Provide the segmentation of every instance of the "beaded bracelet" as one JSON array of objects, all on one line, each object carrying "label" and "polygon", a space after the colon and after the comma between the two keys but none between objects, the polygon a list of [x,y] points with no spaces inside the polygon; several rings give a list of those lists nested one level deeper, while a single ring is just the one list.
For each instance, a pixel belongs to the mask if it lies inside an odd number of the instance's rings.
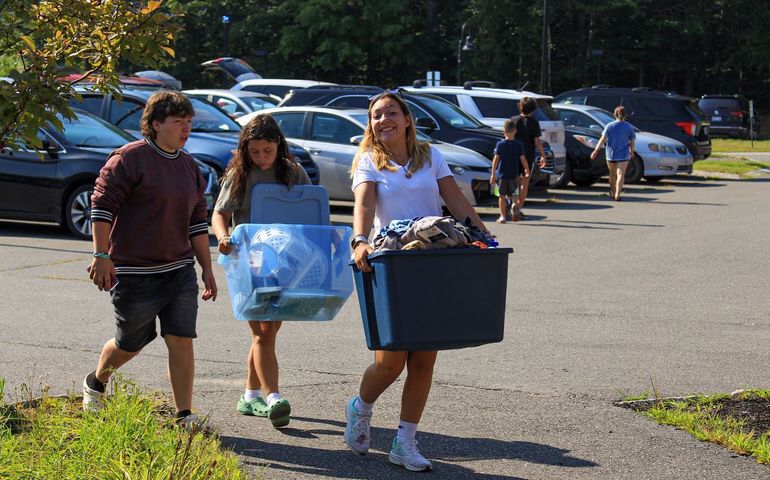
[{"label": "beaded bracelet", "polygon": [[102,252],[96,252],[92,254],[94,258],[105,259],[110,259],[110,255],[108,253]]}]

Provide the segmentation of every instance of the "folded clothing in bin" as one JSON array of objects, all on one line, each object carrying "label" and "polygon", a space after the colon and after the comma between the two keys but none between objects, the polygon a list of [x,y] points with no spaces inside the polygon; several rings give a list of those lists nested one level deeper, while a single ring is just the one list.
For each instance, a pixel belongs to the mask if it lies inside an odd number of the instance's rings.
[{"label": "folded clothing in bin", "polygon": [[352,277],[345,265],[350,257],[349,240],[352,230],[348,227],[321,225],[241,224],[233,230],[230,241],[236,247],[230,255],[220,255],[218,263],[224,266],[234,315],[237,320],[332,320],[352,292]]},{"label": "folded clothing in bin", "polygon": [[380,251],[370,254],[368,260],[374,271],[364,274],[352,263],[367,345],[370,350],[394,350],[405,351],[440,350],[471,347],[503,340],[507,283],[508,255],[514,251],[509,248],[480,249],[474,248],[455,248],[449,249]]}]

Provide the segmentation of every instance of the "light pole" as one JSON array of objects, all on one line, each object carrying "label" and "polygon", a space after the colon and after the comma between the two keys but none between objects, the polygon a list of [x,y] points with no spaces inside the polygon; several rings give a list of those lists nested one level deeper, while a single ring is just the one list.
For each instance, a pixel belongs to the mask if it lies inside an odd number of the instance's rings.
[{"label": "light pole", "polygon": [[224,56],[229,56],[229,37],[230,15],[222,15],[222,21],[224,29]]},{"label": "light pole", "polygon": [[457,59],[457,83],[460,87],[462,84],[462,51],[475,51],[475,47],[470,32],[466,38],[464,32],[467,25],[469,21],[465,21],[461,27],[461,33],[460,38],[458,42]]},{"label": "light pole", "polygon": [[543,16],[542,33],[541,56],[541,63],[540,86],[541,93],[547,93],[547,75],[549,55],[548,48],[549,48],[547,10],[547,0],[543,0]]}]

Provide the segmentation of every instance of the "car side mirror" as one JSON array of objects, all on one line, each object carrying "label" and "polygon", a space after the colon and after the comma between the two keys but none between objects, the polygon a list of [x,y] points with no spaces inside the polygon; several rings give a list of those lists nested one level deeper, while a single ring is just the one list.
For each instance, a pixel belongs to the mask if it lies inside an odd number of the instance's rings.
[{"label": "car side mirror", "polygon": [[350,143],[354,145],[358,145],[362,142],[363,138],[363,135],[355,135],[357,136],[352,136],[350,139]]},{"label": "car side mirror", "polygon": [[415,124],[417,128],[423,128],[429,130],[433,130],[437,128],[437,125],[435,121],[429,118],[425,117],[420,118],[416,119]]}]

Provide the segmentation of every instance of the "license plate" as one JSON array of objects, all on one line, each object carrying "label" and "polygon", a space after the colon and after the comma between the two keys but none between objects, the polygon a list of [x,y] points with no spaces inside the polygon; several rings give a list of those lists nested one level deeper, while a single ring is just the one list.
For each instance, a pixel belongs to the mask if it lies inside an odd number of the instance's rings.
[{"label": "license plate", "polygon": [[720,116],[712,116],[711,118],[712,122],[720,122],[722,119],[722,117]]}]

